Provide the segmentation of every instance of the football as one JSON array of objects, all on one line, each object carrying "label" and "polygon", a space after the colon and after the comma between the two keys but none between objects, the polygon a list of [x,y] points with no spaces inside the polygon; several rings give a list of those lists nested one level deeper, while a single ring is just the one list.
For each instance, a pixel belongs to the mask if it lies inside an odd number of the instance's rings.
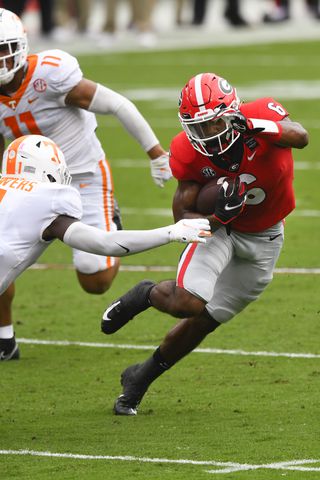
[{"label": "football", "polygon": [[210,181],[203,186],[199,192],[196,202],[196,208],[199,213],[203,215],[211,215],[215,210],[215,205],[219,191],[221,187],[221,183],[217,184],[219,177]]}]

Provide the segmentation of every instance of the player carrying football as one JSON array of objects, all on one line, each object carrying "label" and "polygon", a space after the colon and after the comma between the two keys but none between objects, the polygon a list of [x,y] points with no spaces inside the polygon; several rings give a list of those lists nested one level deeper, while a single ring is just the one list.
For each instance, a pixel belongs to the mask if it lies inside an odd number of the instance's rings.
[{"label": "player carrying football", "polygon": [[216,202],[209,217],[214,234],[205,245],[190,245],[184,250],[179,263],[176,281],[166,281],[156,284],[150,281],[143,281],[110,305],[103,316],[102,329],[105,333],[113,333],[140,312],[152,306],[181,320],[167,335],[152,356],[142,363],[130,366],[121,375],[123,392],[116,401],[114,408],[116,415],[135,415],[139,404],[150,384],[160,375],[189,353],[211,332],[231,319],[259,296],[272,279],[274,268],[282,247],[284,236],[284,219],[295,207],[293,187],[293,165],[292,148],[304,148],[308,143],[308,133],[299,123],[291,121],[285,108],[273,98],[262,98],[250,103],[241,103],[234,88],[224,79],[213,73],[201,73],[192,78],[182,90],[179,102],[179,119],[184,130],[173,139],[170,150],[170,166],[178,183],[173,202],[173,210],[175,219],[196,217],[196,202],[201,186],[213,178],[220,178],[222,183]]}]

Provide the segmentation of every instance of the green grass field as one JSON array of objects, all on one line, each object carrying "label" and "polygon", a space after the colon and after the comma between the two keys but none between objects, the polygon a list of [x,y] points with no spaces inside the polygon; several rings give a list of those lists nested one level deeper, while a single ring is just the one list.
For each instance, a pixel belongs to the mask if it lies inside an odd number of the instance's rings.
[{"label": "green grass field", "polygon": [[[277,273],[272,283],[258,301],[203,342],[201,351],[194,352],[152,385],[141,406],[137,418],[115,417],[112,412],[113,401],[120,392],[119,374],[128,365],[145,359],[176,320],[150,309],[108,339],[100,333],[100,318],[107,304],[143,278],[159,280],[173,277],[182,246],[172,245],[124,259],[122,266],[150,266],[149,272],[121,270],[110,292],[102,296],[91,296],[81,291],[71,268],[71,255],[68,248],[57,242],[40,259],[61,269],[29,270],[18,280],[14,313],[16,336],[24,340],[20,345],[22,359],[18,362],[2,363],[0,375],[0,479],[117,480],[121,478],[169,480],[222,478],[228,480],[316,480],[320,479],[319,402],[320,373],[319,328],[319,297],[320,275],[310,273]],[[175,52],[150,52],[78,57],[85,75],[131,96],[154,128],[163,145],[168,146],[171,138],[178,132],[177,100],[180,89],[189,78],[200,71],[214,71],[236,85],[243,101],[259,96],[274,96],[286,106],[293,120],[301,122],[310,132],[310,145],[303,151],[295,151],[297,209],[287,220],[285,245],[277,267],[319,269],[320,198],[319,179],[320,124],[319,115],[319,43],[309,42],[209,49]],[[112,165],[117,199],[122,207],[125,228],[149,228],[171,223],[170,208],[176,182],[172,181],[161,191],[151,181],[148,164],[140,149],[114,118],[99,117],[98,133]],[[151,266],[171,267],[172,271],[156,272]],[[36,344],[35,340],[49,341],[53,344]],[[57,341],[68,341],[75,344],[59,345]]]}]

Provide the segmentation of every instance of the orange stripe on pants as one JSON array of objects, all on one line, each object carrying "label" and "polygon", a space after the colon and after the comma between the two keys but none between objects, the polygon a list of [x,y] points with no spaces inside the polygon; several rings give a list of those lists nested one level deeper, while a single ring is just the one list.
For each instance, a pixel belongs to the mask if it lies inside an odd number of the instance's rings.
[{"label": "orange stripe on pants", "polygon": [[[111,226],[113,215],[114,209],[113,188],[113,184],[111,172],[109,165],[107,161],[99,160],[99,167],[101,172],[102,178],[103,203],[105,221],[106,225],[106,230],[110,232]],[[113,265],[112,257],[106,257],[106,263],[108,269]],[[110,215],[110,204],[107,200],[110,195],[111,209],[111,218]],[[111,184],[111,190],[108,186],[108,177]]]}]

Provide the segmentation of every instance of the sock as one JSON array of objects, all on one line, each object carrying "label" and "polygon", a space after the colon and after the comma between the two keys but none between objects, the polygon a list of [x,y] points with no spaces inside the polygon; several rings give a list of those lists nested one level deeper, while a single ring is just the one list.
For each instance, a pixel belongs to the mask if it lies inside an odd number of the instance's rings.
[{"label": "sock", "polygon": [[9,339],[15,336],[14,335],[13,325],[7,325],[9,326],[0,327],[0,339]]},{"label": "sock", "polygon": [[158,347],[154,353],[153,356],[154,361],[159,365],[159,367],[163,369],[164,371],[169,369],[172,365],[169,365],[165,360],[162,355],[160,351],[160,347]]},{"label": "sock", "polygon": [[148,386],[157,378],[170,368],[170,367],[164,360],[160,352],[160,347],[158,347],[154,354],[139,366],[139,369],[135,373],[137,382],[138,382],[146,386]]}]

